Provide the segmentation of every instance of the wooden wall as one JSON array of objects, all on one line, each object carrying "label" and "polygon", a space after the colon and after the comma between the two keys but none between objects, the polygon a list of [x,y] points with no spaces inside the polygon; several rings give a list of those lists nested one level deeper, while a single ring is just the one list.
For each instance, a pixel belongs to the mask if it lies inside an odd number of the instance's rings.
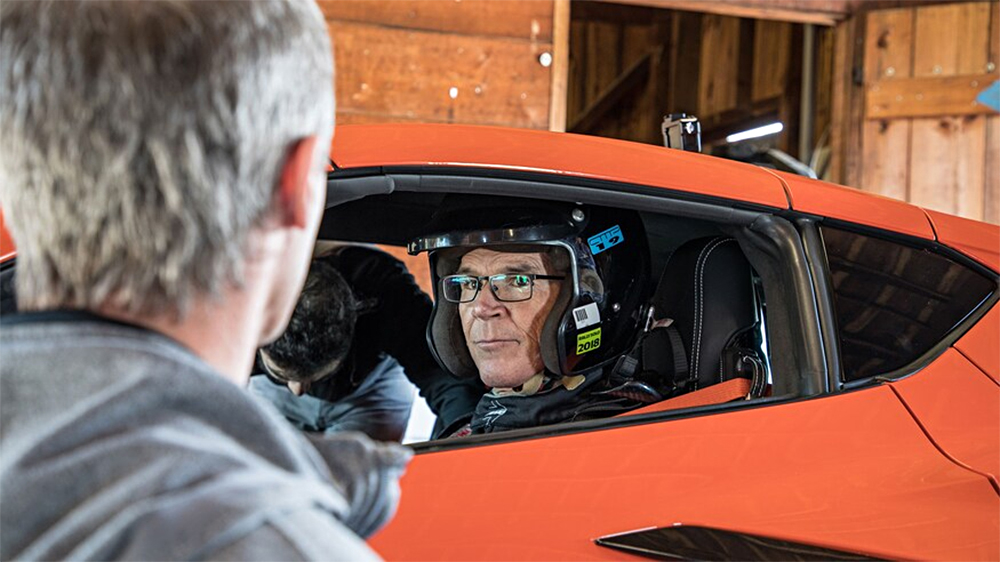
[{"label": "wooden wall", "polygon": [[[565,127],[565,92],[568,27],[568,0],[319,0],[319,4],[327,20],[333,42],[336,65],[337,123],[417,122],[460,123],[561,130]],[[382,247],[405,263],[424,291],[432,295],[426,255],[410,257],[402,247]],[[543,53],[553,56],[550,66],[542,65]]]},{"label": "wooden wall", "polygon": [[[664,114],[678,112],[694,113],[702,120],[703,138],[708,144],[730,133],[780,119],[787,125],[779,143],[782,149],[796,154],[799,106],[802,24],[592,2],[574,2],[571,16],[569,77],[567,111],[570,131],[662,145],[660,123]],[[829,120],[828,99],[816,99],[819,104],[826,102],[824,127]]]},{"label": "wooden wall", "polygon": [[976,94],[998,78],[1000,19],[997,2],[974,2],[937,6],[873,11],[842,24],[837,31],[835,110],[840,127],[836,132],[833,180],[868,191],[909,201],[921,206],[974,219],[1000,224],[1000,161],[1000,116],[973,101]]},{"label": "wooden wall", "polygon": [[565,56],[565,47],[559,47],[554,15],[557,4],[565,0],[528,0],[506,1],[482,0],[320,0],[333,39],[337,70],[337,114],[339,123],[424,122],[482,124],[544,129],[550,128],[550,113],[561,109],[550,105],[553,84],[560,81],[557,65],[543,66],[542,55]]}]

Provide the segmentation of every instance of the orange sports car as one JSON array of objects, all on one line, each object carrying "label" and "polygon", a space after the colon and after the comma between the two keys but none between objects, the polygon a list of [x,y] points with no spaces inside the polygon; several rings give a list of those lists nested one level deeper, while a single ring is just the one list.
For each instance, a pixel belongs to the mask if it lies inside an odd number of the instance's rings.
[{"label": "orange sports car", "polygon": [[[329,179],[329,203],[319,237],[403,247],[426,235],[438,209],[456,196],[496,206],[565,201],[595,214],[625,210],[641,218],[647,265],[628,268],[641,287],[620,297],[632,302],[630,331],[597,330],[585,315],[575,318],[580,331],[561,335],[580,364],[617,357],[589,351],[600,346],[641,356],[648,404],[613,416],[421,443],[402,483],[402,498],[397,517],[370,542],[388,560],[861,559],[1000,560],[1000,311],[997,306],[1000,236],[998,226],[958,218],[846,188],[754,166],[665,148],[570,134],[454,125],[356,125],[337,127]],[[586,239],[594,254],[621,242],[622,231],[611,226]],[[677,338],[656,337],[651,306],[669,317]],[[7,240],[4,279],[9,278],[12,250]],[[674,392],[654,392],[660,382]]]}]

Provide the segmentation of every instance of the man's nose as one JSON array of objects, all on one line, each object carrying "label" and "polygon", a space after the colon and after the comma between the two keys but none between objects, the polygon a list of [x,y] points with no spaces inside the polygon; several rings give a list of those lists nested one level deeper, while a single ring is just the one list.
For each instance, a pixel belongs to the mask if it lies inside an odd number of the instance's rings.
[{"label": "man's nose", "polygon": [[496,299],[490,286],[487,284],[482,287],[473,304],[473,312],[474,316],[483,319],[500,315],[504,309],[504,303]]}]

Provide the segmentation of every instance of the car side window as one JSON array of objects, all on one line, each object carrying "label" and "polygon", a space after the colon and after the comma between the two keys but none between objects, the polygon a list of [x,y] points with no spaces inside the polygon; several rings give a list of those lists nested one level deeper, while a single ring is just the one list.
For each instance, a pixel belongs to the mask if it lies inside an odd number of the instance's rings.
[{"label": "car side window", "polygon": [[844,377],[845,381],[854,381],[900,369],[915,360],[939,342],[996,289],[995,282],[972,269],[936,253],[860,234],[823,226],[822,231],[830,268]]}]

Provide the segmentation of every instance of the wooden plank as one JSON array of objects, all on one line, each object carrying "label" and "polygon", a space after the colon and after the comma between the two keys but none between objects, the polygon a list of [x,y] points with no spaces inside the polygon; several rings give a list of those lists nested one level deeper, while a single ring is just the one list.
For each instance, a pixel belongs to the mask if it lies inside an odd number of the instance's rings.
[{"label": "wooden plank", "polygon": [[968,116],[913,120],[910,202],[920,206],[977,220],[984,220],[985,153],[986,149],[985,126],[985,116]]},{"label": "wooden plank", "polygon": [[654,53],[648,53],[637,61],[595,98],[570,126],[568,130],[578,133],[591,133],[607,115],[615,107],[625,98],[633,94],[640,86],[645,84],[650,75],[650,64]]},{"label": "wooden plank", "polygon": [[583,62],[584,66],[583,74],[585,81],[583,91],[582,107],[581,111],[592,104],[601,94],[618,76],[621,70],[619,65],[620,53],[619,45],[620,37],[620,26],[614,23],[594,22],[587,22],[586,27],[586,49]]},{"label": "wooden plank", "polygon": [[984,169],[984,220],[994,224],[1000,224],[1000,116],[988,116],[986,120],[987,137],[986,142],[986,157]]},{"label": "wooden plank", "polygon": [[572,122],[586,106],[586,68],[585,57],[587,41],[587,22],[575,19],[575,10],[571,10],[568,86],[567,90],[567,123]]},{"label": "wooden plank", "polygon": [[837,25],[834,29],[833,87],[831,97],[831,152],[828,179],[833,182],[851,186],[861,187],[862,154],[863,92],[861,85],[861,69],[863,64],[866,17],[855,17]]},{"label": "wooden plank", "polygon": [[[911,135],[912,127],[910,120],[866,122],[859,120],[852,125],[861,129],[863,150],[859,185],[863,190],[904,200],[909,199]],[[865,35],[864,74],[865,84],[882,84],[888,87],[894,81],[909,79],[912,74],[912,56],[914,21],[914,12],[911,8],[872,12],[868,13]],[[864,91],[858,93],[863,110],[858,119],[864,119]]]},{"label": "wooden plank", "polygon": [[[986,118],[986,147],[984,199],[984,220],[996,224],[1000,224],[1000,116],[991,116]],[[997,70],[997,64],[1000,60],[1000,2],[993,2],[991,6],[990,21],[990,43],[987,66],[987,70]]]},{"label": "wooden plank", "polygon": [[866,85],[884,79],[896,79],[912,77],[913,53],[914,14],[912,9],[873,11],[867,15],[865,39],[864,78]]},{"label": "wooden plank", "polygon": [[834,67],[834,42],[835,34],[833,28],[821,28],[816,30],[817,37],[816,83],[814,121],[814,135],[812,141],[813,146],[818,146],[822,140],[825,147],[830,147],[830,137],[832,102]]},{"label": "wooden plank", "polygon": [[320,0],[318,4],[328,20],[383,25],[392,27],[473,35],[516,38],[536,43],[550,43],[553,39],[553,2],[534,0],[501,1],[489,0],[464,0],[460,2],[453,0]]},{"label": "wooden plank", "polygon": [[861,173],[861,186],[865,191],[906,201],[909,194],[908,186],[910,177],[909,156],[911,145],[911,121],[907,119],[892,120],[865,121],[863,125],[864,149],[864,167]]},{"label": "wooden plank", "polygon": [[702,69],[699,81],[699,93],[698,116],[708,120],[713,116],[737,107],[737,102],[740,20],[736,18],[714,15],[703,16],[701,53]]},{"label": "wooden plank", "polygon": [[700,51],[703,37],[701,31],[704,17],[700,14],[685,12],[677,12],[671,23],[671,32],[669,48],[669,81],[667,85],[667,105],[665,113],[679,113],[698,114],[699,88],[701,78]]},{"label": "wooden plank", "polygon": [[783,124],[784,128],[777,138],[777,148],[799,159],[799,143],[801,123],[802,78],[804,54],[804,26],[793,26],[791,40],[790,56],[788,66],[788,74],[783,95],[779,97],[778,120]]},{"label": "wooden plank", "polygon": [[792,48],[791,41],[792,24],[785,22],[759,20],[755,22],[756,30],[754,36],[753,59],[759,63],[754,65],[751,99],[757,101],[781,95],[785,87],[787,80],[789,57]]},{"label": "wooden plank", "polygon": [[551,64],[551,77],[549,111],[549,130],[559,132],[565,132],[567,123],[567,95],[569,66],[570,0],[554,0],[553,19],[553,44]]},{"label": "wooden plank", "polygon": [[[913,119],[910,202],[937,210],[979,220],[984,219],[986,148],[986,118],[982,116]],[[989,48],[989,4],[970,3],[920,8],[916,10],[914,61],[914,76],[948,76],[981,72],[986,68]]]},{"label": "wooden plank", "polygon": [[914,54],[914,76],[935,76],[968,75],[991,72],[986,69],[989,44],[989,29],[990,3],[967,3],[926,7],[917,9]]},{"label": "wooden plank", "polygon": [[976,101],[978,94],[988,85],[1000,78],[1000,73],[967,76],[925,77],[879,81],[868,87],[866,98],[866,119],[918,117],[928,117],[948,115],[961,115],[996,114],[997,111]]},{"label": "wooden plank", "polygon": [[[394,117],[442,122],[491,124],[544,129],[549,127],[550,70],[539,63],[535,47],[529,43],[507,39],[400,30],[354,23],[331,22],[329,26],[335,45],[338,108],[347,112],[390,115]],[[538,45],[542,50],[551,50],[552,45]]]}]

